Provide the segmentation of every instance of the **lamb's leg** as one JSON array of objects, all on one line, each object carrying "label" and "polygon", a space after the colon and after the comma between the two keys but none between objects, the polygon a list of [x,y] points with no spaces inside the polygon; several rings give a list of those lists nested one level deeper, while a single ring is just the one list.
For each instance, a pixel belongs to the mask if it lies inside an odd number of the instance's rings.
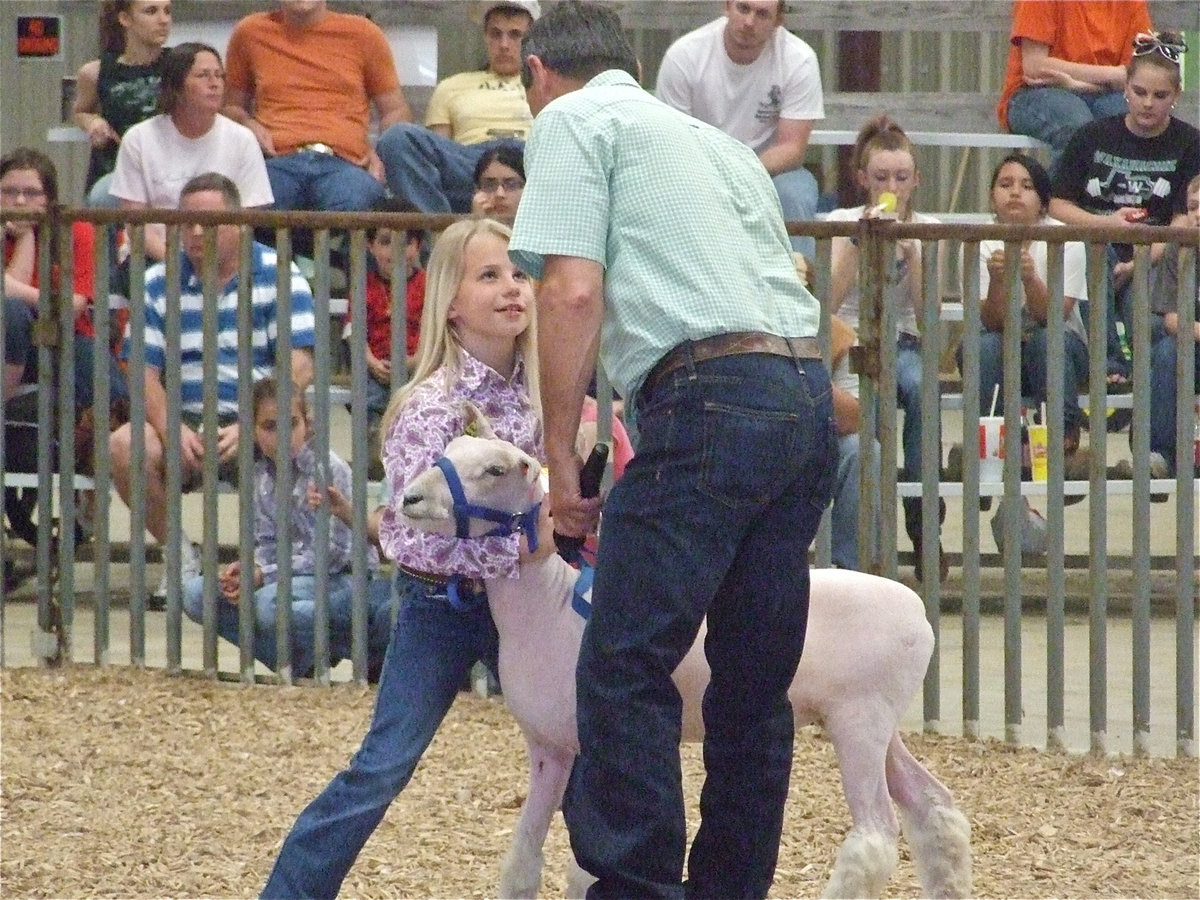
[{"label": "lamb's leg", "polygon": [[932,898],[963,898],[973,896],[971,866],[970,825],[963,813],[956,808],[951,793],[909,752],[897,732],[889,744],[887,758],[887,778],[888,790],[900,809],[900,817],[924,896]]},{"label": "lamb's leg", "polygon": [[587,890],[597,879],[579,865],[573,854],[569,861],[566,882],[566,899],[571,900],[582,900],[586,895]]},{"label": "lamb's leg", "polygon": [[543,847],[552,818],[561,807],[562,799],[574,759],[573,755],[554,748],[540,746],[530,742],[529,749],[531,766],[529,790],[514,831],[512,844],[502,865],[499,897],[505,898],[536,898],[540,886],[543,863]]},{"label": "lamb's leg", "polygon": [[829,898],[879,897],[896,864],[899,827],[888,793],[885,765],[888,735],[870,723],[872,717],[859,713],[827,713],[825,727],[837,754],[845,798],[854,824],[839,850],[834,868],[821,896]]}]

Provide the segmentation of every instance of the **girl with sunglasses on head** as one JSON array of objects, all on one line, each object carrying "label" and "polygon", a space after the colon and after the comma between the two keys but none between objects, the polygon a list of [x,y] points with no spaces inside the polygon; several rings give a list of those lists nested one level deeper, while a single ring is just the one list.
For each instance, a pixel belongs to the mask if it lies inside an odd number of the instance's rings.
[{"label": "girl with sunglasses on head", "polygon": [[1050,144],[1052,170],[1073,133],[1088,122],[1127,111],[1124,95],[1126,67],[1131,58],[1131,43],[1138,32],[1149,32],[1152,26],[1146,0],[1016,0],[1013,6],[1013,25],[1004,88],[996,110],[1001,126],[1015,134],[1028,135]]},{"label": "girl with sunglasses on head", "polygon": [[[1187,217],[1187,184],[1200,170],[1200,131],[1171,115],[1182,89],[1180,66],[1186,46],[1181,35],[1169,32],[1141,33],[1134,40],[1124,88],[1129,111],[1085,125],[1071,138],[1055,173],[1049,210],[1052,217],[1073,225],[1182,225]],[[1132,335],[1132,294],[1128,289],[1132,271],[1133,245],[1118,243],[1109,246],[1110,289],[1108,293],[1108,371],[1111,384],[1127,384],[1131,367],[1119,336],[1117,321]],[[1165,247],[1156,243],[1151,250],[1151,261],[1156,263]]]}]

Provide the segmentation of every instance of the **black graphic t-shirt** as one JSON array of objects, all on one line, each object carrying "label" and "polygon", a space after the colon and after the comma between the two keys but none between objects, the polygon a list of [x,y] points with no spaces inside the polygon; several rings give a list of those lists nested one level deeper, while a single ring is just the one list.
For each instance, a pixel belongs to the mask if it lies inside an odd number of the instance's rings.
[{"label": "black graphic t-shirt", "polygon": [[1059,162],[1053,186],[1053,196],[1075,203],[1088,212],[1105,215],[1125,206],[1147,210],[1145,224],[1167,225],[1175,215],[1186,211],[1186,187],[1191,178],[1200,173],[1200,133],[1196,128],[1172,117],[1166,130],[1154,138],[1137,137],[1127,128],[1122,115],[1097,120],[1080,128],[1070,140]]},{"label": "black graphic t-shirt", "polygon": [[[97,87],[100,114],[121,137],[134,125],[156,114],[162,68],[166,58],[165,50],[154,63],[133,65],[120,62],[116,54],[106,53],[101,55]],[[102,147],[92,148],[86,185],[87,190],[102,176],[113,171],[118,150],[118,144],[110,143]]]}]

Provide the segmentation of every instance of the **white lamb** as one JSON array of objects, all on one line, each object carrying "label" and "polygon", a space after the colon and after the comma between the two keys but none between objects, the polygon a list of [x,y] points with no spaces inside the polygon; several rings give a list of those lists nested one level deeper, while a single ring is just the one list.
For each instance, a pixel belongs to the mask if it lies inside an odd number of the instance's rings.
[{"label": "white lamb", "polygon": [[[821,568],[813,571],[806,645],[789,693],[797,726],[820,722],[835,748],[853,826],[845,838],[823,895],[827,897],[879,897],[896,863],[899,825],[892,801],[897,805],[922,889],[926,897],[970,897],[972,890],[969,821],[954,805],[950,792],[909,753],[897,731],[898,720],[921,685],[935,642],[919,596],[899,583],[862,573]],[[585,621],[572,607],[572,590],[579,573],[555,554],[536,564],[523,566],[519,578],[488,580],[487,596],[500,638],[499,671],[505,699],[526,737],[530,755],[530,786],[501,872],[501,897],[535,897],[540,886],[544,842],[553,816],[559,808],[578,746],[575,712],[575,668]],[[477,436],[454,439],[444,453],[460,477],[467,502],[511,513],[525,512],[543,497],[539,463],[508,442],[497,440],[481,418]],[[435,467],[414,479],[403,492],[404,515],[415,528],[455,534],[454,502],[443,471]],[[703,631],[673,676],[683,700],[683,740],[698,741],[704,736],[700,702],[710,674],[703,651]],[[571,896],[582,896],[590,877],[574,864],[567,880]],[[472,536],[494,528],[494,522],[472,522]]]}]

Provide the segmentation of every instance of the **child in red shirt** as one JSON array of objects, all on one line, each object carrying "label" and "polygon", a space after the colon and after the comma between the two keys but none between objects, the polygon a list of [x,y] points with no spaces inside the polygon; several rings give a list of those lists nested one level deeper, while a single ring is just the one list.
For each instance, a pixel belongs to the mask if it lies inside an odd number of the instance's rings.
[{"label": "child in red shirt", "polygon": [[[391,394],[392,311],[392,278],[395,255],[400,238],[403,234],[404,270],[406,274],[405,304],[406,364],[410,368],[417,346],[425,289],[425,272],[419,265],[424,232],[419,229],[402,231],[381,227],[371,227],[366,230],[366,240],[369,257],[366,281],[366,356],[370,377],[367,386],[368,417],[373,426],[385,411]],[[416,208],[399,199],[386,199],[377,202],[371,209],[378,212],[416,212]],[[345,321],[351,321],[349,311]]]}]

